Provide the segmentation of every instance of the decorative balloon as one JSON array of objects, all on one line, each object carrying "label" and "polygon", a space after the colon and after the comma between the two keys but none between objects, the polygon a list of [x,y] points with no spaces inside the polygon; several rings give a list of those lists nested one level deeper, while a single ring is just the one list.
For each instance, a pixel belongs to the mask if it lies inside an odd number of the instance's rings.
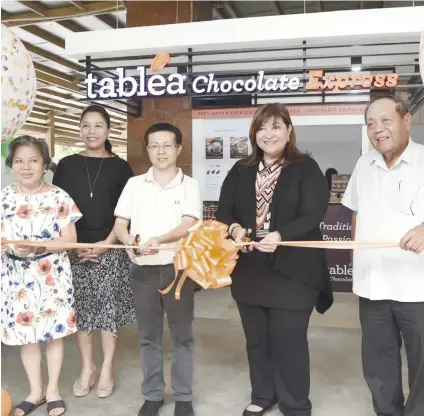
[{"label": "decorative balloon", "polygon": [[1,28],[2,65],[1,84],[2,116],[1,121],[2,125],[1,140],[6,140],[10,138],[20,129],[27,119],[33,107],[36,96],[36,75],[33,63],[26,49],[20,40],[2,23]]},{"label": "decorative balloon", "polygon": [[1,416],[9,416],[11,415],[12,407],[12,401],[10,396],[7,391],[6,391],[2,389],[1,394]]},{"label": "decorative balloon", "polygon": [[421,36],[420,47],[419,55],[420,69],[422,81],[423,85],[424,83],[424,28]]}]

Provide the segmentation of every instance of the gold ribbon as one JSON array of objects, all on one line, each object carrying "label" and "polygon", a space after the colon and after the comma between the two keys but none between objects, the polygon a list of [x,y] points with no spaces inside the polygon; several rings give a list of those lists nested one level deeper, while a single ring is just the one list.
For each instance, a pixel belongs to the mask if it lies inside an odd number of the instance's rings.
[{"label": "gold ribbon", "polygon": [[181,291],[187,277],[199,284],[203,289],[213,288],[215,289],[230,285],[232,281],[230,276],[236,264],[238,247],[230,240],[226,239],[228,227],[224,224],[213,220],[209,220],[205,222],[199,222],[193,227],[189,231],[188,237],[181,240],[178,245],[174,259],[175,273],[175,280],[164,290],[160,291],[161,294],[166,294],[170,292],[175,284],[180,270],[184,270],[177,285],[175,295],[176,299],[180,299]]},{"label": "gold ribbon", "polygon": [[[188,276],[204,289],[213,288],[219,288],[230,285],[232,281],[230,276],[236,264],[238,257],[237,252],[241,246],[259,244],[255,242],[249,242],[235,243],[227,238],[227,225],[214,220],[209,220],[205,222],[200,221],[190,229],[188,237],[181,239],[176,247],[151,247],[160,250],[172,250],[176,251],[174,258],[175,274],[174,281],[165,289],[160,291],[161,294],[167,294],[172,290],[178,278],[179,271],[183,271],[177,285],[175,295],[176,299],[180,299],[182,288]],[[331,249],[386,248],[399,247],[399,242],[343,241],[283,241],[276,243],[264,243],[280,246],[286,246]],[[50,248],[62,248],[66,250],[77,248],[133,249],[137,246],[113,244],[70,243],[51,240],[38,241],[26,240],[8,240],[2,239],[2,245],[7,244],[20,245]]]}]

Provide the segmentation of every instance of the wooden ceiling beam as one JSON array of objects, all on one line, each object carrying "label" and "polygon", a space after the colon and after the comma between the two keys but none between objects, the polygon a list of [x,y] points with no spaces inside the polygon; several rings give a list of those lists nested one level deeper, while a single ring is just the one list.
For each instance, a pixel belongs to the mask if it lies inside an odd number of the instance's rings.
[{"label": "wooden ceiling beam", "polygon": [[47,9],[42,6],[35,1],[20,1],[18,2],[22,4],[25,6],[35,13],[40,16],[44,17],[48,16],[46,14]]},{"label": "wooden ceiling beam", "polygon": [[36,73],[37,79],[45,83],[55,85],[66,90],[75,91],[80,91],[80,89],[77,84],[63,80],[63,79],[41,72],[36,69]]},{"label": "wooden ceiling beam", "polygon": [[283,15],[284,14],[284,10],[283,9],[278,1],[274,1],[272,2],[275,13],[275,14],[279,15]]},{"label": "wooden ceiling beam", "polygon": [[125,23],[121,22],[117,17],[112,14],[108,14],[104,15],[99,15],[95,17],[108,25],[112,28],[114,29],[118,28],[125,28],[127,27]]},{"label": "wooden ceiling beam", "polygon": [[73,76],[54,69],[39,63],[35,62],[33,63],[35,68],[38,71],[64,80],[72,83],[74,82],[74,78]]},{"label": "wooden ceiling beam", "polygon": [[20,2],[32,11],[28,12],[11,14],[5,19],[3,19],[3,23],[7,26],[26,26],[47,21],[56,21],[72,19],[74,17],[108,14],[115,11],[121,11],[125,10],[125,6],[120,3],[117,4],[113,1],[100,1],[84,3],[84,10],[76,11],[74,6],[55,8],[46,8],[35,2],[31,1],[22,1]]},{"label": "wooden ceiling beam", "polygon": [[81,32],[90,31],[91,30],[73,20],[67,19],[68,20],[63,20],[56,22],[67,29],[72,31],[73,32],[77,32],[77,33]]},{"label": "wooden ceiling beam", "polygon": [[[83,93],[75,93],[77,94],[71,93],[62,93],[57,91],[41,90],[37,90],[37,94],[40,93],[41,95],[45,95],[50,96],[55,98],[59,97],[65,100],[71,100],[75,101],[79,98],[81,98],[85,97]],[[80,95],[80,97],[75,97],[75,95]]]},{"label": "wooden ceiling beam", "polygon": [[36,100],[40,102],[45,101],[46,103],[50,103],[66,107],[67,108],[74,108],[78,109],[82,111],[84,108],[84,104],[80,105],[79,105],[74,102],[64,102],[63,100],[59,100],[51,97],[45,97],[38,94],[37,93]]},{"label": "wooden ceiling beam", "polygon": [[32,119],[39,120],[42,122],[47,122],[47,116],[46,114],[42,114],[35,112],[32,111],[29,116],[28,119]]},{"label": "wooden ceiling beam", "polygon": [[82,1],[70,1],[70,3],[76,7],[76,8],[80,10],[85,11],[85,9],[84,5]]},{"label": "wooden ceiling beam", "polygon": [[28,131],[33,131],[45,133],[47,130],[47,128],[42,126],[32,124],[31,122],[26,122],[21,128],[21,130]]},{"label": "wooden ceiling beam", "polygon": [[59,47],[65,49],[65,41],[62,39],[49,32],[34,25],[35,26],[26,26],[22,29],[38,37]]},{"label": "wooden ceiling beam", "polygon": [[42,102],[37,101],[37,98],[34,105],[34,110],[40,112],[46,113],[51,110],[52,110],[55,112],[64,112],[65,109],[53,106],[53,105],[46,104]]},{"label": "wooden ceiling beam", "polygon": [[85,71],[84,66],[75,63],[45,50],[37,46],[27,43],[29,42],[22,41],[26,49],[30,52],[47,59],[69,68],[75,71],[81,72]]},{"label": "wooden ceiling beam", "polygon": [[238,18],[240,17],[234,7],[231,2],[227,1],[224,3],[224,7],[228,14],[233,18]]}]

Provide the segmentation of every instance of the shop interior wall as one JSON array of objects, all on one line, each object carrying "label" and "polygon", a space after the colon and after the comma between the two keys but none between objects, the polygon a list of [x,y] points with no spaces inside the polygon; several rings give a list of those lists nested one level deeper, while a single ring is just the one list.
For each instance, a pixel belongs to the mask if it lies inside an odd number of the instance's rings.
[{"label": "shop interior wall", "polygon": [[317,162],[324,174],[329,167],[334,168],[341,174],[351,174],[357,161],[361,154],[361,125],[334,125],[332,126],[300,126],[296,127],[296,135],[299,148],[303,151],[308,151]]},{"label": "shop interior wall", "polygon": [[420,144],[424,145],[424,124],[413,124],[411,127],[410,135],[413,141]]}]

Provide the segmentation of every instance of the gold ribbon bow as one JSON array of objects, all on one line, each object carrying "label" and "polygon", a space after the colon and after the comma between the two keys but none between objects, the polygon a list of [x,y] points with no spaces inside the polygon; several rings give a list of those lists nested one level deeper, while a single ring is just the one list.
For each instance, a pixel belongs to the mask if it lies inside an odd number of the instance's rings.
[{"label": "gold ribbon bow", "polygon": [[226,239],[228,226],[213,220],[209,220],[205,222],[199,222],[189,230],[189,234],[187,238],[180,240],[176,252],[174,259],[174,264],[176,273],[175,278],[171,285],[159,293],[166,294],[170,292],[177,280],[179,270],[184,270],[178,283],[175,294],[176,299],[180,299],[181,290],[187,277],[191,278],[195,282],[205,289],[212,288],[216,289],[230,285],[232,282],[230,275],[235,267],[238,256],[237,252],[239,248],[231,241]]}]

